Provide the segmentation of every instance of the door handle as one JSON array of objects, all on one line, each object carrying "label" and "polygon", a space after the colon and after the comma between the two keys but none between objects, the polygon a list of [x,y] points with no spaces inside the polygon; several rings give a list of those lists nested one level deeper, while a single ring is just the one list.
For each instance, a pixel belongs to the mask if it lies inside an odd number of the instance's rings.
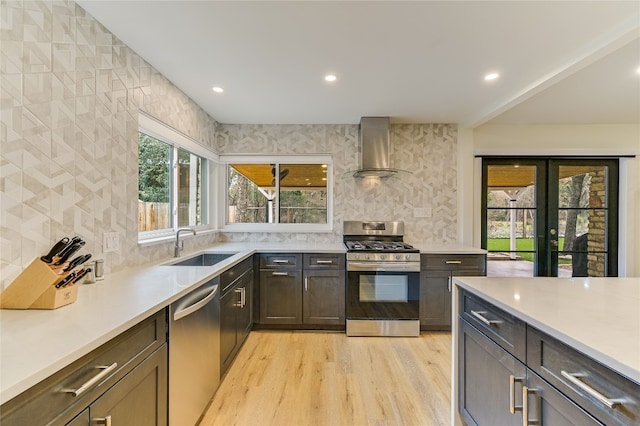
[{"label": "door handle", "polygon": [[111,426],[111,415],[101,418],[92,418],[92,422],[99,423],[97,424],[102,424],[106,426]]},{"label": "door handle", "polygon": [[100,372],[84,383],[78,388],[74,390],[72,389],[66,389],[62,391],[66,393],[72,393],[73,397],[77,397],[86,391],[108,375],[117,368],[118,364],[119,363],[115,362],[108,366],[100,366],[94,367],[101,370]]},{"label": "door handle", "polygon": [[529,419],[529,412],[530,410],[528,400],[529,393],[536,393],[536,389],[531,389],[526,386],[523,386],[522,391],[523,402],[522,403],[522,408],[523,426],[528,426],[531,424],[536,425],[540,425],[539,416],[535,419]]},{"label": "door handle", "polygon": [[515,382],[524,382],[525,378],[523,377],[517,377],[513,375],[509,375],[509,392],[510,398],[509,405],[511,414],[515,414],[515,412],[523,409],[523,406],[515,406]]}]

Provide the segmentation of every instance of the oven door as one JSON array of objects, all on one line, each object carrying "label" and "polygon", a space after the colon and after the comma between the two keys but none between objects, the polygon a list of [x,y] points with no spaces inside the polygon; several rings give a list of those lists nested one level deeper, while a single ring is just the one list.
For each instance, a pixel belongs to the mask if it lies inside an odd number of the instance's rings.
[{"label": "oven door", "polygon": [[347,271],[347,319],[358,320],[419,320],[419,272],[378,271]]}]

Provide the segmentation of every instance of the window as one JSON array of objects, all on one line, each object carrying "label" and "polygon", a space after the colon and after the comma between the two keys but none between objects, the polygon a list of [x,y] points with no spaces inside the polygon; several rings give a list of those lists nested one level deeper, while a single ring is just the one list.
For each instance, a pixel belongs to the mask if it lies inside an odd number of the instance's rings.
[{"label": "window", "polygon": [[259,230],[292,230],[313,231],[330,230],[331,222],[331,162],[328,156],[310,156],[293,158],[287,157],[263,159],[231,158],[223,158],[227,166],[227,204],[226,219],[227,229],[232,228]]},{"label": "window", "polygon": [[172,234],[180,227],[203,227],[209,224],[208,191],[209,163],[204,149],[184,136],[146,116],[141,115],[139,135],[138,156],[139,173],[138,224],[139,238],[143,240],[165,234]]}]

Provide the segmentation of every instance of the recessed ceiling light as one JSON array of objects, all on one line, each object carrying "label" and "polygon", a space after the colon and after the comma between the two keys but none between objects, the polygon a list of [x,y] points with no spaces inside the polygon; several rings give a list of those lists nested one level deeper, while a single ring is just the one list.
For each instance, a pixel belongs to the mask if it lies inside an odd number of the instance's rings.
[{"label": "recessed ceiling light", "polygon": [[640,67],[638,67],[636,71],[637,74],[640,74]]},{"label": "recessed ceiling light", "polygon": [[221,93],[224,92],[224,89],[218,86],[214,86],[212,89],[213,91],[217,93]]},{"label": "recessed ceiling light", "polygon": [[498,78],[499,76],[499,74],[497,73],[491,73],[486,75],[485,75],[484,79],[488,81],[494,80]]},{"label": "recessed ceiling light", "polygon": [[333,82],[336,81],[337,77],[335,76],[337,75],[329,74],[324,77],[325,81],[329,82]]}]

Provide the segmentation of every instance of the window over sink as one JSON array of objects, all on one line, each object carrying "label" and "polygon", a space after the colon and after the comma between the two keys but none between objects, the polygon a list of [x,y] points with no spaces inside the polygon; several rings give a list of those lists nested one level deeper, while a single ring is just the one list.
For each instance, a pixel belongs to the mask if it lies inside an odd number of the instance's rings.
[{"label": "window over sink", "polygon": [[138,147],[138,224],[139,240],[147,240],[173,234],[179,227],[207,228],[210,222],[209,217],[210,160],[215,155],[194,141],[150,117],[141,114]]}]

